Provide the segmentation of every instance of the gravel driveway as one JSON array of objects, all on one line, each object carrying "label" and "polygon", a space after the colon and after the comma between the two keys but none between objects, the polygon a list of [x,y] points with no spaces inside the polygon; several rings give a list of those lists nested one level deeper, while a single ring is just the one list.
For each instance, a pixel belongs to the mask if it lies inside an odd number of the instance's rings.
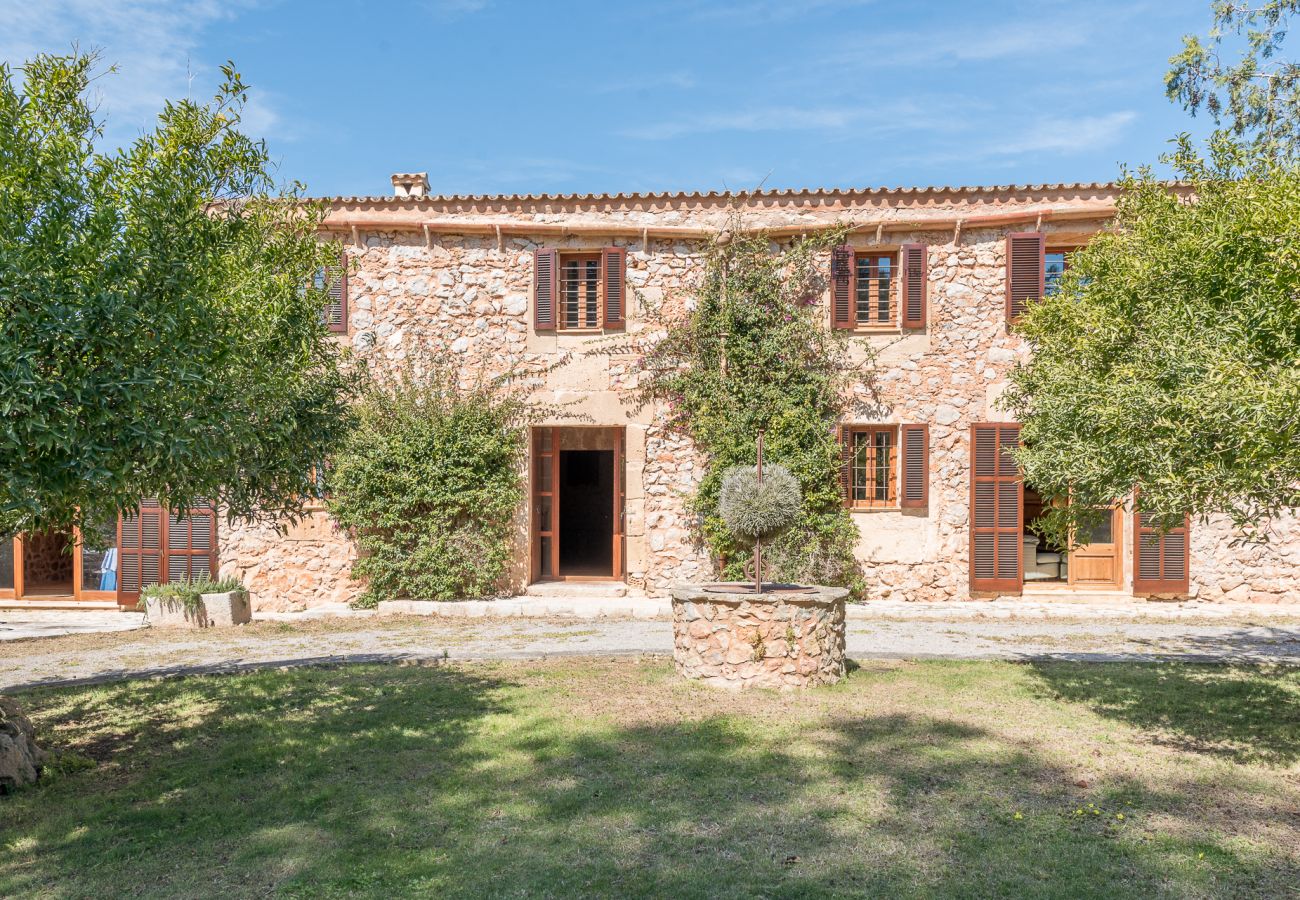
[{"label": "gravel driveway", "polygon": [[[230,671],[245,667],[357,661],[426,661],[566,655],[671,654],[671,624],[662,620],[612,619],[452,619],[412,616],[323,618],[260,622],[234,629],[195,632],[148,628],[129,631],[94,631],[40,638],[41,624],[22,621],[35,614],[0,610],[0,628],[32,636],[0,641],[0,691],[42,683],[110,679],[199,671]],[[1300,663],[1300,619],[1272,617],[1155,622],[1143,618],[1121,619],[1111,614],[1103,620],[850,620],[847,649],[852,658],[1052,658],[1101,661],[1173,659]],[[109,627],[122,627],[122,614],[112,613]]]}]

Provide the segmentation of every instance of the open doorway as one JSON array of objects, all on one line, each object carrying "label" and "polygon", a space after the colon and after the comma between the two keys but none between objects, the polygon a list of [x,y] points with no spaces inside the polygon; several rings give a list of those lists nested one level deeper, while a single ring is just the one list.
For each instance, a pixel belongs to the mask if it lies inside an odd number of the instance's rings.
[{"label": "open doorway", "polygon": [[580,580],[622,579],[623,573],[623,457],[623,428],[546,427],[534,429],[533,440],[531,540],[532,554],[531,577],[534,581],[563,579]]},{"label": "open doorway", "polygon": [[70,532],[52,530],[25,534],[21,542],[22,552],[23,595],[30,598],[51,597],[71,597],[74,593],[75,540]]},{"label": "open doorway", "polygon": [[1024,546],[1023,551],[1024,583],[1028,586],[1048,586],[1057,585],[1081,588],[1114,589],[1120,587],[1122,575],[1121,510],[1118,506],[1109,510],[1074,549],[1062,548],[1036,532],[1033,525],[1051,505],[1031,484],[1025,483],[1023,495]]}]

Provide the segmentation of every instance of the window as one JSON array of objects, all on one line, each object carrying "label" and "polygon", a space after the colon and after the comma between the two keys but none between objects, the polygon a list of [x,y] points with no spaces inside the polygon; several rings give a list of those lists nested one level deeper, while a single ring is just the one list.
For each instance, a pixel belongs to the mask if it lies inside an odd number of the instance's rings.
[{"label": "window", "polygon": [[603,292],[600,254],[569,255],[560,256],[560,269],[559,328],[565,330],[600,329],[603,325]]},{"label": "window", "polygon": [[890,508],[898,506],[897,485],[897,426],[870,426],[850,429],[847,436],[850,443],[850,505],[856,508]]},{"label": "window", "polygon": [[1067,252],[1063,250],[1051,250],[1044,253],[1044,295],[1051,295],[1059,291],[1061,278],[1068,267]]},{"label": "window", "polygon": [[325,297],[321,312],[321,319],[330,331],[346,333],[348,328],[347,321],[348,313],[346,259],[342,254],[338,264],[324,267],[314,273],[311,287]]},{"label": "window", "polygon": [[858,327],[888,327],[897,323],[893,286],[896,278],[896,255],[892,253],[858,253],[854,259],[854,325]]}]

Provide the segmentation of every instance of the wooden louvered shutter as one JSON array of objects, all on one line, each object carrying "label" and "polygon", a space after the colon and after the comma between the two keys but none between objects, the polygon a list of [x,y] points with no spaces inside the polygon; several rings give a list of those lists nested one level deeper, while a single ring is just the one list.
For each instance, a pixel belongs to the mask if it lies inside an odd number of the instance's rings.
[{"label": "wooden louvered shutter", "polygon": [[834,247],[832,253],[831,278],[832,288],[832,325],[836,328],[854,328],[853,303],[853,275],[854,251],[849,245]]},{"label": "wooden louvered shutter", "polygon": [[118,527],[118,566],[117,601],[120,606],[131,608],[136,606],[143,588],[162,581],[163,527],[163,509],[156,500],[147,499],[142,501],[139,509],[120,517]]},{"label": "wooden louvered shutter", "polygon": [[971,512],[970,584],[972,592],[1008,594],[1020,594],[1023,582],[1023,486],[1018,469],[1010,454],[1018,445],[1020,426],[1015,424],[974,424],[971,433]]},{"label": "wooden louvered shutter", "polygon": [[1134,510],[1134,594],[1186,594],[1190,591],[1189,557],[1190,519],[1186,519],[1182,527],[1173,528],[1161,535],[1155,516]]},{"label": "wooden louvered shutter", "polygon": [[1009,324],[1018,320],[1023,314],[1029,302],[1042,296],[1044,289],[1044,234],[1036,232],[1028,233],[1012,233],[1007,236],[1006,283],[1006,317]]},{"label": "wooden louvered shutter", "polygon": [[928,299],[928,245],[911,243],[901,247],[903,275],[903,299],[901,324],[903,328],[920,329],[926,327]]},{"label": "wooden louvered shutter", "polygon": [[174,511],[169,515],[165,549],[166,555],[166,572],[168,581],[205,579],[214,576],[217,570],[217,543],[215,510],[209,505],[188,510],[184,513]]},{"label": "wooden louvered shutter", "polygon": [[901,479],[900,508],[924,508],[928,506],[929,459],[928,434],[928,424],[905,424],[900,427]]},{"label": "wooden louvered shutter", "polygon": [[556,326],[556,308],[558,269],[558,251],[554,249],[540,249],[534,252],[534,325],[537,330],[554,330]]},{"label": "wooden louvered shutter", "polygon": [[605,306],[604,325],[608,328],[624,327],[625,322],[626,290],[626,249],[621,247],[609,247],[602,250],[602,263],[604,279],[604,298]]},{"label": "wooden louvered shutter", "polygon": [[841,426],[838,432],[840,447],[840,483],[843,503],[845,507],[852,507],[852,493],[851,489],[853,446],[853,437],[851,429],[846,426]]},{"label": "wooden louvered shutter", "polygon": [[338,264],[327,266],[324,274],[326,291],[328,298],[324,308],[324,317],[326,325],[331,332],[346,332],[348,325],[348,298],[347,259],[346,254],[340,254]]}]

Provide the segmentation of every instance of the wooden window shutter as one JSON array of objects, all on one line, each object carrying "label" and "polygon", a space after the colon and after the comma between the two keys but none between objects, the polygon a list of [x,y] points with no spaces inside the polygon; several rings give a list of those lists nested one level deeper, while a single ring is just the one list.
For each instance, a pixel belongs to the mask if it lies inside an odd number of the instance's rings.
[{"label": "wooden window shutter", "polygon": [[832,325],[836,328],[854,328],[853,305],[853,275],[854,251],[850,246],[844,245],[833,248],[831,268],[832,296]]},{"label": "wooden window shutter", "polygon": [[902,482],[899,500],[900,508],[924,508],[928,506],[929,461],[928,424],[905,424],[900,427],[900,433]]},{"label": "wooden window shutter", "polygon": [[214,577],[217,571],[217,555],[216,510],[210,506],[201,506],[183,512],[172,511],[167,519],[166,562],[166,581],[193,580]]},{"label": "wooden window shutter", "polygon": [[843,505],[847,507],[852,507],[852,480],[853,442],[851,429],[847,426],[841,426],[838,431],[840,447],[840,483]]},{"label": "wooden window shutter", "polygon": [[1135,595],[1150,594],[1187,594],[1190,589],[1189,556],[1190,519],[1185,519],[1183,525],[1161,534],[1156,517],[1135,509],[1133,526],[1134,542],[1134,575],[1133,590]]},{"label": "wooden window shutter", "polygon": [[340,253],[338,264],[326,266],[325,275],[327,298],[324,310],[324,316],[327,327],[332,332],[346,333],[348,326],[348,296],[347,257],[345,253]]},{"label": "wooden window shutter", "polygon": [[625,323],[626,293],[626,247],[609,247],[602,250],[602,261],[604,280],[604,298],[605,306],[604,325],[608,328],[616,328],[623,327]]},{"label": "wooden window shutter", "polygon": [[1010,233],[1007,237],[1006,282],[1006,316],[1008,323],[1014,323],[1023,315],[1029,302],[1042,296],[1044,289],[1044,234],[1036,232]]},{"label": "wooden window shutter", "polygon": [[1009,453],[1018,446],[1020,426],[1016,424],[974,424],[971,431],[970,585],[972,592],[1019,594],[1023,585],[1023,486],[1018,468]]},{"label": "wooden window shutter", "polygon": [[162,581],[162,563],[164,539],[163,509],[155,499],[142,500],[139,508],[119,517],[117,546],[118,553],[117,601],[120,607],[133,608],[137,605],[143,588]]},{"label": "wooden window shutter", "polygon": [[554,249],[539,249],[534,252],[534,325],[537,330],[554,330],[556,326],[556,302],[558,287],[558,251]]},{"label": "wooden window shutter", "polygon": [[901,323],[903,328],[921,329],[926,327],[928,299],[928,245],[912,243],[902,245],[903,291],[903,303]]}]

